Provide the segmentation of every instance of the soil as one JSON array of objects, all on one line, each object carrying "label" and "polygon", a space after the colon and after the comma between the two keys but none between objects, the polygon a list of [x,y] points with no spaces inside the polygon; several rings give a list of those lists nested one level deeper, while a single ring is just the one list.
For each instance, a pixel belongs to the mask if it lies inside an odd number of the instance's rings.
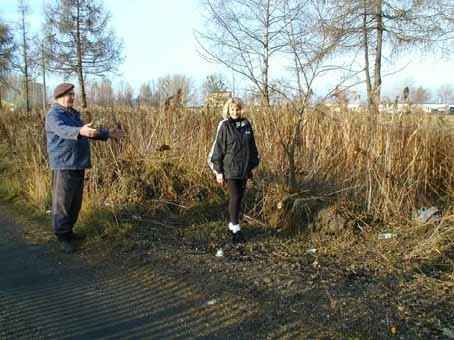
[{"label": "soil", "polygon": [[[308,233],[289,237],[249,219],[242,224],[247,241],[246,245],[233,245],[223,221],[208,221],[196,224],[165,218],[148,219],[138,217],[126,239],[119,242],[108,236],[102,239],[90,238],[80,245],[80,250],[72,255],[61,255],[46,223],[18,222],[5,217],[12,214],[2,209],[0,213],[0,263],[2,270],[0,281],[0,339],[21,338],[115,338],[306,339],[454,339],[454,272],[452,255],[438,259],[436,263],[406,258],[409,240],[403,237],[379,240],[375,230],[346,230],[337,236]],[[222,248],[223,256],[216,256]]]}]

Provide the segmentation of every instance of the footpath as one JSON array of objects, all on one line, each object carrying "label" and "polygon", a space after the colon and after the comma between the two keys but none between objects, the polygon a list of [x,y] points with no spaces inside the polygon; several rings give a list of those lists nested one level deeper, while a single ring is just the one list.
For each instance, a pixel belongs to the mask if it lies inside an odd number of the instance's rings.
[{"label": "footpath", "polygon": [[24,238],[24,228],[7,217],[4,210],[0,206],[0,339],[139,339],[242,338],[236,331],[235,318],[220,305],[210,302],[205,295],[186,283],[183,277],[179,280],[154,272],[152,268],[145,266],[133,268],[120,265],[100,263],[95,264],[87,262],[80,254],[70,255],[62,255],[50,244],[32,244]]}]

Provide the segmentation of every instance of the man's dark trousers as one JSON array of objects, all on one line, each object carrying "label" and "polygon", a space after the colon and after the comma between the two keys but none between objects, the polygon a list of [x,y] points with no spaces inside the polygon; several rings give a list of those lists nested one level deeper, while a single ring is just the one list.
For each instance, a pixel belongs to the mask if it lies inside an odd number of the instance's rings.
[{"label": "man's dark trousers", "polygon": [[52,175],[52,222],[55,233],[59,239],[65,239],[70,235],[77,220],[82,203],[84,180],[84,170],[53,170]]}]

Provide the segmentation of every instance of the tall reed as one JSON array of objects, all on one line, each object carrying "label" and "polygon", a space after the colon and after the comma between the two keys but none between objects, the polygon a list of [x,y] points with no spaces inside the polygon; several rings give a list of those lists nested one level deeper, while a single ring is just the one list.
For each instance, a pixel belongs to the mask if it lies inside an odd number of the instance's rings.
[{"label": "tall reed", "polygon": [[[416,114],[397,117],[347,112],[331,112],[327,109],[321,108],[307,112],[303,131],[297,150],[297,165],[301,182],[315,180],[331,184],[339,201],[349,202],[359,210],[385,222],[409,219],[416,208],[435,205],[442,209],[452,207],[454,200],[454,125],[450,117]],[[94,202],[90,207],[99,207],[109,201],[114,206],[128,205],[150,207],[150,202],[166,202],[186,206],[221,195],[222,191],[217,187],[206,162],[220,116],[209,114],[200,109],[190,109],[167,111],[150,107],[117,107],[113,108],[91,107],[95,126],[104,127],[120,125],[129,132],[127,140],[120,142],[92,143],[93,169],[87,172],[87,197]],[[0,112],[0,129],[3,143],[8,147],[10,174],[22,179],[22,192],[27,199],[41,209],[49,203],[49,172],[46,161],[44,128],[39,113],[28,116],[20,113]],[[255,202],[258,218],[264,209],[256,206],[264,203],[269,190],[283,190],[287,163],[280,142],[289,140],[295,119],[291,111],[284,107],[278,109],[275,117],[270,117],[259,107],[249,107],[245,113],[254,126],[261,162],[256,177],[257,196]]]}]

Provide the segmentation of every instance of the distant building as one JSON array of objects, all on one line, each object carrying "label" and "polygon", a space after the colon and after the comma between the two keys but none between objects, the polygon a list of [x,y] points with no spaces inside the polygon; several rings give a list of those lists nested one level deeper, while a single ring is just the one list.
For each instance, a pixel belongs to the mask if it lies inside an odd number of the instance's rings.
[{"label": "distant building", "polygon": [[454,114],[454,104],[440,104],[430,103],[426,103],[424,104],[417,104],[414,106],[421,108],[423,112],[432,113],[441,113]]},{"label": "distant building", "polygon": [[426,113],[454,114],[454,104],[445,104],[433,103],[411,104],[404,104],[398,103],[400,104],[384,107],[384,111],[391,113],[398,113],[410,110],[419,110]]},{"label": "distant building", "polygon": [[232,97],[232,92],[230,91],[219,91],[217,92],[213,92],[208,95],[204,102],[204,107],[207,111],[211,112],[215,111],[220,112],[222,109],[224,104],[228,99]]},{"label": "distant building", "polygon": [[[429,103],[417,104],[393,103],[389,102],[387,103],[383,103],[378,106],[379,111],[393,114],[394,113],[398,113],[414,111],[421,111],[427,113],[450,114],[454,114],[454,103],[449,104]],[[338,103],[327,102],[323,104],[333,112],[340,112],[345,109],[345,104],[344,106]],[[357,112],[366,107],[367,106],[358,103],[352,104],[348,103],[346,107],[349,111]]]}]

